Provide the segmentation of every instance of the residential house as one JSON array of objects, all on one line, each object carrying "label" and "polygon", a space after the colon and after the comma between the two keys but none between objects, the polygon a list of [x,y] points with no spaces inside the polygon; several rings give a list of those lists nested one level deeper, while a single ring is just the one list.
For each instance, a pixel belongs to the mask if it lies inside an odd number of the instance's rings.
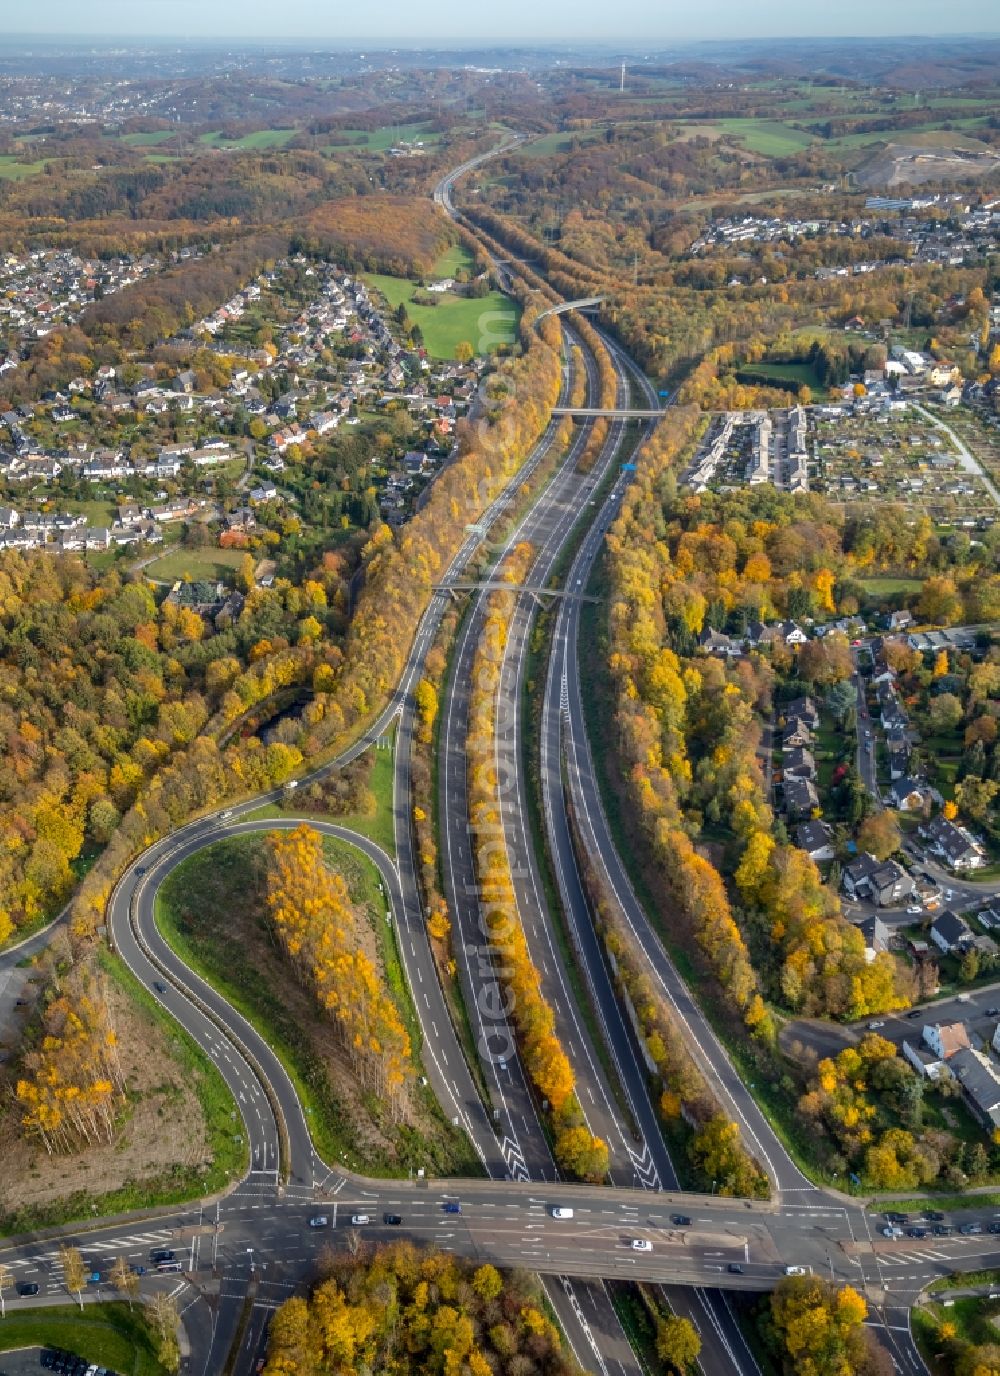
[{"label": "residential house", "polygon": [[939,949],[945,954],[961,953],[972,941],[972,933],[967,923],[959,916],[950,910],[946,910],[937,917],[930,929],[930,938]]},{"label": "residential house", "polygon": [[986,865],[986,856],[982,846],[965,827],[960,826],[940,814],[929,822],[920,827],[920,833],[926,840],[931,850],[953,869],[958,870],[976,869]]},{"label": "residential house", "polygon": [[898,906],[914,893],[914,881],[905,869],[894,860],[887,860],[870,877],[870,889],[873,900],[881,907]]},{"label": "residential house", "polygon": [[904,774],[894,780],[890,788],[890,799],[893,807],[903,812],[924,812],[930,807],[933,796],[933,792],[927,782]]},{"label": "residential house", "polygon": [[795,829],[795,844],[808,853],[811,859],[817,862],[832,860],[835,855],[833,843],[833,832],[829,824],[821,820],[803,822]]},{"label": "residential house", "polygon": [[811,746],[813,742],[813,734],[806,722],[800,718],[787,719],[782,735],[782,749],[787,751],[793,748],[805,748]]},{"label": "residential house", "polygon": [[871,879],[880,867],[880,863],[872,854],[864,853],[844,868],[842,879],[843,888],[850,898],[855,899],[868,895],[871,890]]},{"label": "residential house", "polygon": [[812,780],[792,777],[784,781],[784,808],[787,815],[793,818],[805,818],[810,816],[813,811],[819,808],[819,799],[816,787]]},{"label": "residential house", "polygon": [[699,635],[698,641],[699,648],[709,655],[720,655],[728,657],[738,656],[742,654],[742,646],[727,635],[706,626]]},{"label": "residential house", "polygon": [[876,915],[872,915],[857,925],[864,939],[866,960],[870,962],[879,954],[888,951],[890,938],[889,927]]},{"label": "residential house", "polygon": [[974,1115],[986,1129],[991,1132],[1000,1127],[1000,1076],[993,1064],[986,1056],[971,1048],[957,1051],[947,1066],[961,1086],[966,1103]]},{"label": "residential house", "polygon": [[971,1044],[966,1024],[959,1022],[940,1024],[928,1024],[923,1027],[922,1040],[932,1053],[942,1060],[948,1060],[959,1051],[970,1048]]},{"label": "residential house", "polygon": [[782,768],[785,778],[815,779],[817,772],[815,758],[809,750],[800,747],[796,747],[783,752],[782,763]]},{"label": "residential house", "polygon": [[802,721],[811,731],[815,731],[819,724],[819,712],[814,700],[808,696],[793,699],[783,707],[786,724],[796,719]]}]

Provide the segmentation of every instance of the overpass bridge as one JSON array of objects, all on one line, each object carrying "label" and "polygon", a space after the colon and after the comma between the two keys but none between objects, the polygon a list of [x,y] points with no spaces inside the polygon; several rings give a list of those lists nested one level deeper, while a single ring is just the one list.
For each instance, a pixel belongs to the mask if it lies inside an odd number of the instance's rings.
[{"label": "overpass bridge", "polygon": [[563,314],[572,311],[582,311],[594,308],[599,305],[606,299],[602,296],[594,296],[561,303],[551,307],[540,313],[536,318],[536,323],[547,316]]},{"label": "overpass bridge", "polygon": [[482,591],[498,591],[531,594],[538,602],[543,602],[547,599],[560,599],[582,602],[598,602],[596,597],[559,588],[548,587],[541,585],[512,583],[501,580],[488,580],[484,581],[456,581],[433,585],[435,591],[447,592],[452,597],[461,592]]},{"label": "overpass bridge", "polygon": [[574,418],[649,419],[662,417],[665,413],[662,409],[622,408],[613,408],[607,409],[583,407],[554,407],[552,411],[553,416],[568,416]]}]

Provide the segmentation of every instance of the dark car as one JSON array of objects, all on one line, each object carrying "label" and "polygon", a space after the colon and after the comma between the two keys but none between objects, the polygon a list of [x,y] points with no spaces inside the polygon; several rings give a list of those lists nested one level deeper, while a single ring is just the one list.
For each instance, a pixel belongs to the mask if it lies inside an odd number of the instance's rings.
[{"label": "dark car", "polygon": [[24,1297],[35,1296],[39,1294],[39,1285],[36,1283],[23,1283],[18,1285],[18,1295]]},{"label": "dark car", "polygon": [[448,1214],[461,1214],[461,1204],[457,1201],[447,1201],[443,1207],[443,1211]]},{"label": "dark car", "polygon": [[158,1264],[175,1260],[175,1252],[170,1249],[157,1249],[150,1252],[150,1258],[152,1262]]},{"label": "dark car", "polygon": [[154,990],[160,994],[164,994],[168,991],[166,985],[158,981],[154,981]]},{"label": "dark car", "polygon": [[884,1216],[888,1222],[897,1223],[904,1223],[908,1221],[908,1214],[896,1211],[885,1211]]},{"label": "dark car", "polygon": [[1000,1008],[996,1007],[991,1007],[986,1009],[985,1016],[992,1017],[1000,1015]]},{"label": "dark car", "polygon": [[690,1226],[692,1221],[690,1217],[682,1214],[675,1214],[671,1216],[671,1221],[675,1226],[682,1227],[686,1227]]},{"label": "dark car", "polygon": [[730,1262],[727,1267],[727,1271],[732,1274],[744,1274],[744,1267],[739,1263],[735,1262]]},{"label": "dark car", "polygon": [[1000,1221],[994,1221],[988,1225],[988,1232],[992,1234],[1000,1234]]},{"label": "dark car", "polygon": [[911,1238],[919,1239],[926,1238],[928,1234],[927,1229],[919,1226],[911,1226],[906,1229],[906,1235]]},{"label": "dark car", "polygon": [[922,1016],[922,1010],[916,1009],[909,1011],[906,1015],[907,1019],[914,1020]]},{"label": "dark car", "polygon": [[924,1219],[930,1222],[940,1222],[944,1220],[945,1216],[942,1212],[930,1209],[924,1211],[923,1216]]},{"label": "dark car", "polygon": [[130,1265],[130,1271],[137,1276],[142,1276],[146,1274],[146,1268],[141,1265]]},{"label": "dark car", "polygon": [[981,1234],[983,1230],[981,1224],[977,1223],[968,1223],[960,1226],[959,1231],[962,1235],[968,1236],[972,1236]]},{"label": "dark car", "polygon": [[383,1213],[383,1220],[384,1224],[392,1226],[399,1226],[402,1222],[402,1218],[400,1215],[391,1213]]},{"label": "dark car", "polygon": [[952,1235],[954,1231],[952,1226],[938,1224],[933,1229],[933,1233],[935,1237],[947,1237]]},{"label": "dark car", "polygon": [[47,1369],[52,1369],[54,1365],[57,1354],[55,1350],[51,1349],[43,1349],[40,1355],[40,1362],[41,1366]]}]

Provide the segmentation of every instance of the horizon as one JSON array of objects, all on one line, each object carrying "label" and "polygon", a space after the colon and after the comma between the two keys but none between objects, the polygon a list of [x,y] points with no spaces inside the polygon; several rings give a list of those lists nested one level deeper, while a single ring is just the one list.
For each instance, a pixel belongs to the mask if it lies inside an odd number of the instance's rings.
[{"label": "horizon", "polygon": [[646,0],[623,0],[610,33],[605,9],[594,0],[551,0],[542,8],[527,0],[510,0],[504,12],[508,35],[495,33],[495,15],[472,16],[460,0],[434,0],[417,19],[404,0],[384,0],[368,32],[346,31],[356,20],[330,12],[322,0],[287,0],[279,11],[260,0],[175,0],[170,12],[174,31],[163,33],[163,12],[121,0],[92,0],[86,32],[75,32],[81,13],[72,0],[38,0],[0,30],[8,40],[91,45],[104,42],[207,43],[237,46],[269,41],[284,47],[295,43],[382,48],[561,45],[571,49],[594,44],[613,46],[798,40],[844,42],[938,38],[949,42],[1000,37],[1000,28],[984,29],[981,0],[953,0],[945,26],[937,0],[912,0],[906,15],[906,34],[897,32],[898,15],[886,10],[874,17],[868,0],[843,0],[837,17],[838,31],[829,33],[827,13],[805,11],[796,0],[762,0],[749,14],[741,0],[706,0],[695,10],[663,16]]}]

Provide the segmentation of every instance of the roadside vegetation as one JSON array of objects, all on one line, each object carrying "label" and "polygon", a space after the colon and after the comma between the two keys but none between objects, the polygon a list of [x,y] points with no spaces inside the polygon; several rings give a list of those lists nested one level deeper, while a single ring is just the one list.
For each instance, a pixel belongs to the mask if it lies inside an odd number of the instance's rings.
[{"label": "roadside vegetation", "polygon": [[[306,1107],[310,1127],[321,1155],[367,1171],[395,1176],[423,1166],[437,1174],[479,1173],[467,1143],[445,1120],[428,1090],[418,1082],[419,1027],[391,931],[385,921],[386,906],[375,867],[349,845],[300,827],[308,859],[292,877],[296,885],[316,886],[316,933],[303,941],[301,960],[290,960],[282,950],[283,938],[275,913],[303,913],[302,896],[281,898],[281,887],[270,888],[271,846],[297,846],[293,832],[246,835],[219,842],[185,861],[165,880],[158,897],[157,922],[174,949],[248,1018],[280,1055]],[[393,1023],[394,1062],[372,1072],[393,1077],[392,1098],[366,1081],[363,1064],[338,1033],[338,1003],[324,1010],[325,990],[348,997],[347,1011],[362,1012],[364,983],[372,992],[372,1006]],[[308,955],[317,940],[332,960],[363,961],[365,975],[324,977]]]}]

